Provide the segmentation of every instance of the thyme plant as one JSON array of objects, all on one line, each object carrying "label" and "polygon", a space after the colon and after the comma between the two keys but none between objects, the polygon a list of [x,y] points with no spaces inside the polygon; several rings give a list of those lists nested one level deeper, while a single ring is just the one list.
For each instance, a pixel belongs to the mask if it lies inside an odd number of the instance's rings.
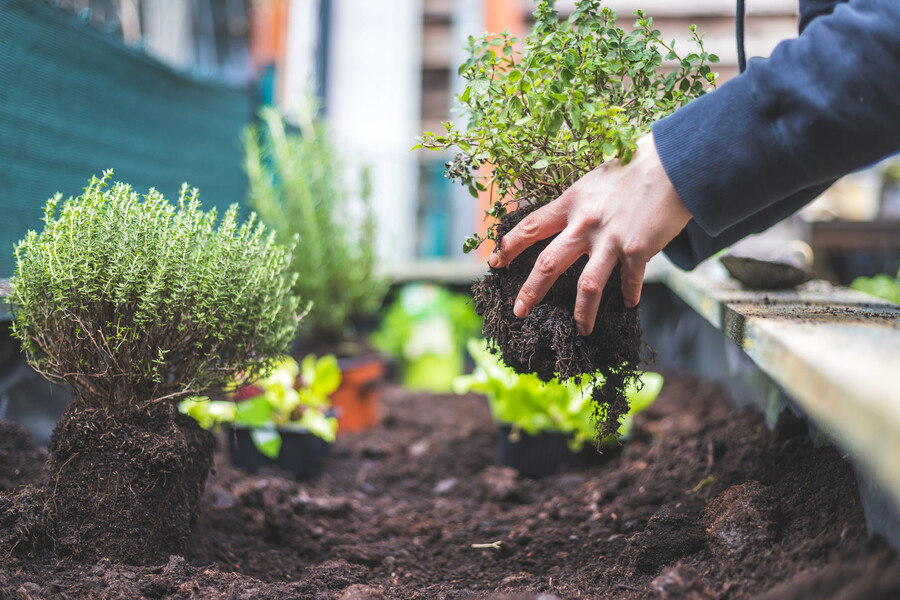
[{"label": "thyme plant", "polygon": [[[446,121],[443,133],[426,132],[418,146],[440,151],[455,149],[455,158],[447,164],[446,176],[467,186],[473,196],[491,187],[500,198],[487,214],[498,220],[512,201],[542,204],[554,199],[579,178],[605,161],[616,158],[628,163],[640,137],[649,131],[651,123],[703,93],[716,79],[708,64],[718,62],[718,57],[705,51],[701,36],[692,25],[689,32],[698,49],[681,57],[675,52],[674,41],[666,43],[643,11],[636,11],[635,29],[629,33],[616,26],[616,13],[596,0],[579,0],[567,21],[561,23],[553,0],[541,0],[534,13],[535,23],[520,54],[516,49],[517,40],[507,32],[468,38],[468,59],[458,68],[467,85],[457,99],[468,125],[463,130]],[[476,234],[465,242],[464,251],[471,251],[485,240]],[[487,238],[495,239],[495,222],[488,229]],[[673,69],[665,69],[664,61],[672,61]]]},{"label": "thyme plant", "polygon": [[299,236],[291,265],[292,270],[299,275],[295,284],[295,292],[313,305],[302,328],[314,337],[335,340],[349,332],[354,322],[375,312],[380,306],[387,289],[387,283],[376,275],[375,222],[369,202],[371,191],[368,174],[365,169],[360,173],[358,194],[353,192],[344,183],[345,163],[330,140],[324,122],[312,119],[312,110],[303,113],[299,132],[289,132],[283,117],[276,109],[268,108],[261,111],[261,126],[251,126],[244,132],[245,166],[249,181],[249,204],[276,233],[279,241],[285,242]]},{"label": "thyme plant", "polygon": [[303,315],[299,298],[292,293],[293,277],[287,274],[291,249],[278,244],[253,215],[241,225],[234,205],[218,220],[215,210],[201,211],[197,190],[183,186],[176,206],[154,190],[142,197],[125,183],[110,184],[111,170],[101,178],[93,177],[81,195],[63,202],[59,193],[46,203],[43,232],[30,231],[15,247],[17,265],[10,298],[14,311],[14,331],[32,366],[49,380],[70,386],[78,401],[88,406],[143,405],[199,394],[213,387],[223,387],[238,374],[253,380],[268,371],[271,358],[285,352]]}]

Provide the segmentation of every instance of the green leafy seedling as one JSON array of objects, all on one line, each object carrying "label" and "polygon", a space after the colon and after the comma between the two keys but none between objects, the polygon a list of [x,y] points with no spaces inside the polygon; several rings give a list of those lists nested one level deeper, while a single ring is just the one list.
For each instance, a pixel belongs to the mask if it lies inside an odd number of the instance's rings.
[{"label": "green leafy seedling", "polygon": [[[251,437],[258,450],[269,458],[276,458],[280,452],[282,441],[279,429],[305,430],[328,442],[334,442],[337,430],[337,419],[327,413],[331,406],[330,397],[339,387],[341,380],[341,373],[335,355],[327,355],[317,359],[314,355],[307,355],[299,366],[293,358],[287,357],[280,360],[268,376],[254,384],[261,392],[238,401],[211,401],[207,398],[197,397],[186,399],[179,406],[180,411],[193,417],[205,428],[212,429],[226,423],[244,426],[251,428]],[[299,374],[302,385],[295,386]]]},{"label": "green leafy seedling", "polygon": [[[533,374],[518,374],[502,363],[497,355],[492,354],[483,340],[471,339],[468,343],[468,350],[476,365],[473,374],[456,378],[454,388],[456,393],[477,392],[487,397],[492,413],[497,421],[511,425],[515,436],[520,431],[532,436],[544,432],[557,432],[565,435],[571,450],[578,453],[587,442],[595,439],[594,409],[589,397],[594,386],[603,385],[602,377],[593,382],[585,376],[579,384],[574,378],[563,381],[555,379],[545,383]],[[621,439],[627,439],[632,430],[634,416],[649,407],[657,399],[664,380],[658,373],[644,372],[638,384],[630,386],[627,392],[630,411],[623,417],[617,434],[600,440],[602,445],[614,445]]]}]

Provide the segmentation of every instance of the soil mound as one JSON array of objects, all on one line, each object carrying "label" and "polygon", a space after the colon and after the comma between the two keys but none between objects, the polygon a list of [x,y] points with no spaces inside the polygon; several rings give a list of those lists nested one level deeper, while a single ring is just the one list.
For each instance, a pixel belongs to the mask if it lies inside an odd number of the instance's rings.
[{"label": "soil mound", "polygon": [[[619,418],[629,410],[624,390],[639,377],[638,365],[644,357],[639,308],[626,309],[622,294],[619,267],[615,269],[604,290],[593,332],[584,338],[578,334],[573,315],[577,293],[577,281],[587,261],[587,256],[582,257],[561,275],[540,304],[523,320],[513,314],[514,303],[521,287],[528,277],[539,255],[556,236],[530,246],[506,267],[498,269],[490,268],[489,272],[473,289],[477,312],[484,317],[484,333],[490,342],[499,352],[504,362],[518,373],[533,373],[546,382],[558,375],[561,380],[600,373],[605,380],[605,385],[596,387],[593,399],[601,439],[617,431]],[[535,208],[523,208],[503,216],[497,230],[498,243],[502,248],[502,237]]]},{"label": "soil mound", "polygon": [[104,557],[131,564],[148,564],[184,550],[198,515],[200,499],[211,464],[215,441],[210,433],[201,429],[194,420],[177,413],[171,405],[161,404],[138,410],[132,408],[104,410],[86,408],[74,402],[66,409],[52,435],[45,487],[28,487],[3,502],[2,524],[7,530],[0,539],[9,551],[35,550],[49,545],[58,554],[92,562]]}]

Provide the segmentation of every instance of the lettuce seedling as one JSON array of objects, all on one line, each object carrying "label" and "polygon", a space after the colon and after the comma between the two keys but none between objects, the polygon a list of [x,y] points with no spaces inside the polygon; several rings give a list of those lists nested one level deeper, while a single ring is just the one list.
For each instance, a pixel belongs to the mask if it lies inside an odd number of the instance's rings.
[{"label": "lettuce seedling", "polygon": [[446,393],[452,391],[453,380],[464,372],[464,354],[467,340],[481,332],[482,321],[476,312],[469,296],[453,293],[436,285],[413,283],[402,287],[397,298],[386,310],[381,326],[371,337],[371,343],[397,363],[403,375],[403,382],[406,389]]},{"label": "lettuce seedling", "polygon": [[[277,362],[275,367],[269,376],[253,385],[260,392],[239,401],[212,401],[202,397],[188,398],[178,406],[182,412],[195,418],[203,428],[211,429],[227,423],[251,428],[251,437],[257,449],[269,458],[276,458],[280,452],[282,442],[280,430],[304,430],[329,442],[334,442],[337,429],[337,418],[328,414],[331,404],[329,396],[339,387],[341,380],[341,373],[335,355],[327,355],[318,359],[310,353],[299,366],[293,358],[286,357]],[[298,389],[295,385],[299,374],[301,383]]]},{"label": "lettuce seedling", "polygon": [[[492,354],[483,340],[469,339],[468,350],[477,366],[471,375],[458,377],[454,383],[455,393],[462,394],[470,391],[485,394],[495,419],[512,426],[513,436],[523,432],[529,435],[536,435],[542,432],[558,432],[567,436],[569,448],[575,452],[581,451],[585,443],[595,439],[594,410],[591,400],[591,393],[594,387],[603,385],[602,376],[595,380],[585,377],[578,382],[573,378],[562,381],[555,379],[545,383],[533,374],[518,374],[502,363],[498,355]],[[612,445],[629,436],[632,428],[634,415],[646,409],[655,401],[662,387],[663,379],[661,375],[645,371],[637,385],[628,386],[627,394],[630,410],[622,419],[618,432],[601,440],[602,445]]]}]

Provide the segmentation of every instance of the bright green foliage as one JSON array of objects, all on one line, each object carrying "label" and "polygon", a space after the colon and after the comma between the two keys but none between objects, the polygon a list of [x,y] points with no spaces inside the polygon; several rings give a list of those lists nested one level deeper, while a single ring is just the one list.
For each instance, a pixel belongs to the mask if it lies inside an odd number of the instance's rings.
[{"label": "bright green foliage", "polygon": [[[252,428],[251,437],[259,451],[270,458],[276,458],[280,451],[282,441],[278,428],[292,428],[305,430],[329,442],[334,442],[337,430],[337,419],[326,414],[331,405],[330,396],[341,383],[341,372],[334,354],[317,359],[314,355],[307,355],[300,366],[290,357],[283,358],[269,376],[255,384],[261,393],[236,402],[230,401],[213,401],[197,397],[184,400],[178,407],[182,412],[195,418],[206,429],[215,428],[224,423],[231,423]],[[298,390],[295,385],[299,374],[302,382]]]},{"label": "bright green foliage", "polygon": [[379,328],[372,336],[371,341],[376,348],[389,356],[399,365],[403,375],[404,386],[409,389],[445,393],[452,391],[453,379],[463,373],[465,345],[468,339],[480,333],[483,319],[476,313],[470,297],[462,294],[455,294],[438,286],[418,283],[405,286],[400,290],[398,297],[387,310]]},{"label": "bright green foliage", "polygon": [[[690,30],[698,50],[681,57],[675,53],[674,42],[665,43],[649,18],[638,10],[634,32],[628,33],[615,26],[616,12],[599,6],[599,0],[580,0],[568,20],[560,24],[553,0],[542,0],[535,11],[535,23],[522,52],[517,52],[509,32],[468,39],[469,58],[459,67],[459,74],[467,81],[466,88],[457,98],[469,126],[463,131],[445,122],[445,134],[425,133],[420,146],[436,150],[456,149],[459,153],[448,166],[447,175],[468,187],[473,196],[490,186],[507,201],[499,201],[487,214],[498,220],[510,201],[544,204],[556,198],[576,180],[605,161],[616,157],[628,163],[638,140],[656,120],[704,93],[705,86],[714,84],[715,76],[708,65],[719,60],[704,50],[701,37],[692,25]],[[475,249],[483,240],[477,236],[467,240],[464,250]],[[663,59],[673,61],[674,70],[662,70]],[[478,171],[483,164],[492,168],[488,175]],[[493,227],[489,228],[488,237],[493,239]]]},{"label": "bright green foliage", "polygon": [[[594,408],[590,398],[593,387],[604,383],[599,376],[595,382],[584,376],[579,384],[572,378],[562,382],[555,378],[546,384],[532,374],[519,375],[503,364],[497,355],[491,354],[483,340],[471,339],[467,346],[477,366],[472,375],[457,378],[455,385],[457,394],[472,391],[485,394],[496,419],[513,427],[513,433],[520,430],[532,436],[545,431],[560,432],[567,436],[570,449],[577,452],[589,441],[595,438]],[[656,373],[644,372],[637,386],[632,386],[626,391],[630,410],[623,418],[617,435],[601,440],[604,445],[613,444],[630,434],[634,415],[649,407],[656,399],[662,387],[663,378]]]},{"label": "bright green foliage", "polygon": [[81,196],[63,201],[59,193],[46,204],[43,232],[30,232],[15,248],[17,263],[10,299],[15,311],[14,330],[33,368],[52,381],[69,385],[80,403],[104,408],[115,404],[144,404],[183,397],[227,384],[239,371],[252,379],[270,368],[270,358],[285,352],[303,315],[286,269],[290,260],[290,249],[278,244],[252,216],[244,225],[237,222],[237,206],[233,206],[218,223],[215,211],[201,212],[197,190],[183,186],[177,207],[153,190],[143,197],[121,182],[110,186],[111,170],[101,178],[93,177]]},{"label": "bright green foliage", "polygon": [[388,284],[375,274],[376,261],[374,221],[369,202],[371,192],[366,171],[360,173],[360,192],[352,195],[343,182],[344,165],[322,122],[308,118],[301,125],[300,134],[287,131],[284,119],[276,109],[268,108],[261,111],[262,127],[249,127],[244,133],[245,167],[249,181],[249,203],[267,225],[276,230],[279,241],[286,242],[299,235],[291,267],[298,275],[295,285],[295,293],[314,304],[302,327],[311,335],[339,338],[353,327],[353,322],[379,309]]},{"label": "bright green foliage", "polygon": [[900,304],[900,271],[898,271],[896,278],[886,274],[879,274],[872,277],[857,277],[850,285],[851,288],[895,303]]}]

